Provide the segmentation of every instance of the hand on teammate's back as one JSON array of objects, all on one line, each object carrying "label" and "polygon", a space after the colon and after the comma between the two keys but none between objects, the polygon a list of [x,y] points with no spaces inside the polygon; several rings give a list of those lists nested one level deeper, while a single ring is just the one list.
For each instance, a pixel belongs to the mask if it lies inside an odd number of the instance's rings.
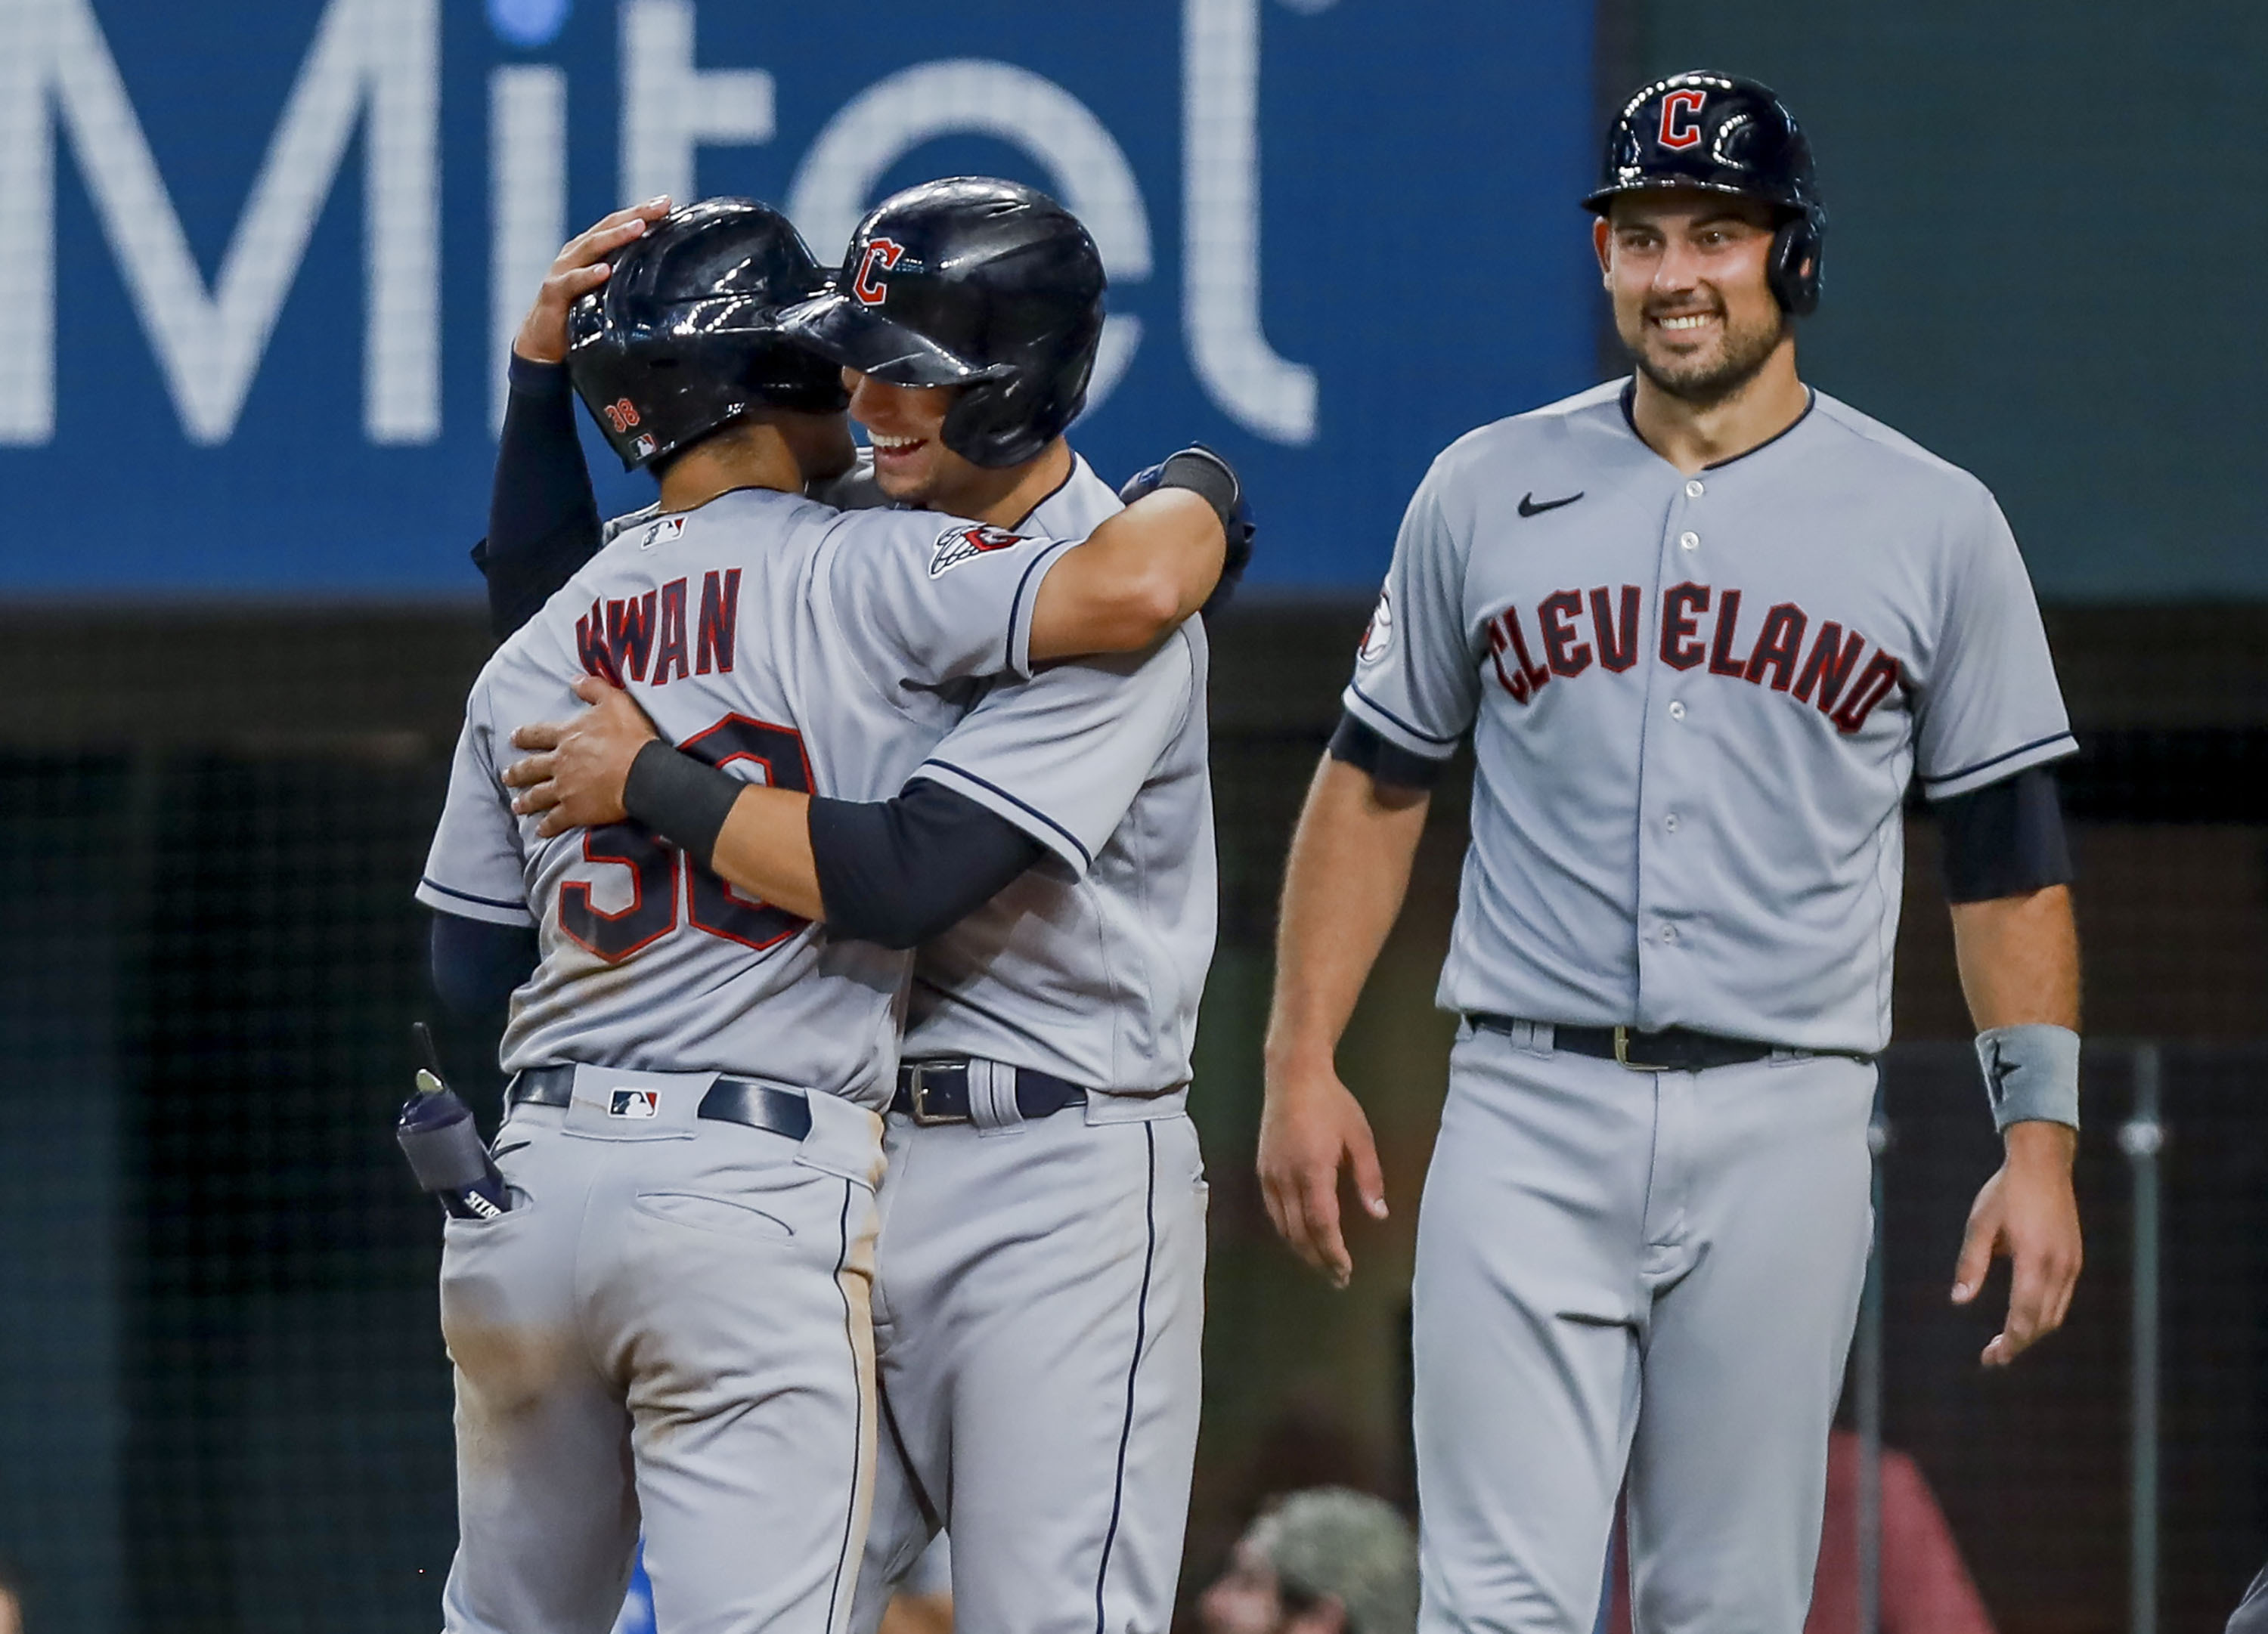
[{"label": "hand on teammate's back", "polygon": [[625,820],[623,799],[630,765],[645,744],[659,736],[652,722],[627,692],[593,676],[575,682],[576,695],[593,707],[573,720],[523,725],[512,734],[514,747],[535,752],[507,767],[501,777],[506,787],[522,791],[512,801],[513,810],[522,815],[544,812],[538,835],[550,838],[571,828],[599,827]]},{"label": "hand on teammate's back", "polygon": [[1260,1131],[1257,1165],[1266,1207],[1278,1231],[1300,1256],[1344,1288],[1353,1268],[1340,1222],[1339,1178],[1342,1167],[1351,1168],[1357,1194],[1372,1218],[1387,1217],[1383,1179],[1370,1125],[1359,1102],[1327,1065],[1302,1071],[1271,1069]]},{"label": "hand on teammate's back", "polygon": [[611,256],[643,235],[648,225],[667,215],[671,202],[666,195],[609,214],[564,246],[551,265],[534,304],[515,338],[512,350],[519,356],[534,363],[563,364],[568,343],[567,315],[577,298],[601,286],[611,275]]},{"label": "hand on teammate's back", "polygon": [[1994,1256],[2005,1253],[2011,1261],[2009,1309],[2002,1330],[1985,1347],[1980,1358],[1988,1366],[2005,1366],[2034,1343],[2059,1328],[2067,1311],[2083,1260],[2080,1226],[2071,1175],[2077,1132],[2063,1124],[2025,1121],[2009,1125],[2005,1164],[1982,1188],[1972,1209],[1956,1266],[1953,1300],[1965,1305],[1976,1299]]}]

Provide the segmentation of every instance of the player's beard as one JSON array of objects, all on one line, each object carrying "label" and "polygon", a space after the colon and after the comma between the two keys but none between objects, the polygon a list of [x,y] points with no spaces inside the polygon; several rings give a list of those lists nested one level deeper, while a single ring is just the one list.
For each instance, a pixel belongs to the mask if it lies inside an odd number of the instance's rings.
[{"label": "player's beard", "polygon": [[1711,353],[1681,357],[1668,363],[1656,361],[1643,345],[1632,349],[1639,372],[1666,394],[1697,408],[1711,408],[1736,395],[1757,375],[1788,332],[1789,318],[1775,305],[1771,322],[1743,328],[1735,326],[1727,313],[1721,344]]}]

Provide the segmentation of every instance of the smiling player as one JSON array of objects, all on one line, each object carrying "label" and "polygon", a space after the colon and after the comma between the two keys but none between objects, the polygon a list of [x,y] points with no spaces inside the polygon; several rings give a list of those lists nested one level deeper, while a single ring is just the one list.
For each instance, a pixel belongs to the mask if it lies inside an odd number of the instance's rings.
[{"label": "smiling player", "polygon": [[1288,865],[1259,1164],[1270,1215],[1303,1255],[1344,1278],[1336,1181],[1344,1161],[1373,1214],[1385,1203],[1367,1122],[1334,1069],[1333,1049],[1401,903],[1432,784],[1468,732],[1476,759],[1469,853],[1439,1003],[1463,1018],[1419,1221],[1414,1311],[1425,1630],[1587,1630],[1617,1492],[1627,1490],[1636,1622],[1655,1634],[1795,1634],[1804,1622],[1821,1522],[1826,1446],[1870,1240],[1867,1129],[1888,1027],[1905,791],[1915,776],[1943,819],[1959,964],[2007,1155],[1973,1209],[1953,1297],[1972,1299],[1996,1251],[2014,1258],[2009,1317],[1984,1358],[2002,1365],[2061,1321],[2080,1262],[2070,1173],[2077,1124],[2078,961],[2051,762],[2074,748],[2028,578],[2006,522],[1982,483],[1798,379],[1793,317],[1816,304],[1824,225],[1807,141],[1775,95],[1753,81],[1694,72],[1643,87],[1616,120],[1593,210],[1596,254],[1635,376],[1474,431],[1440,456],[1413,499]]}]

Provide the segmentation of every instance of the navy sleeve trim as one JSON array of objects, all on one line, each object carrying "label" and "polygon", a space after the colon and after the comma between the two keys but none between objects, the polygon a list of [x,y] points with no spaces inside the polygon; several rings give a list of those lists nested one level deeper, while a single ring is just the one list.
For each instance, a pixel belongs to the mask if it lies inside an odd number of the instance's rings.
[{"label": "navy sleeve trim", "polygon": [[2025,767],[2007,778],[1946,799],[1936,806],[1942,842],[1942,875],[1947,897],[1955,904],[2025,895],[2052,886],[2069,884],[2075,876],[2054,772],[2045,765]]},{"label": "navy sleeve trim", "polygon": [[1951,782],[2045,747],[2066,740],[2076,742],[2071,731],[2066,730],[2031,741],[2007,751],[1950,772],[1924,777],[1920,781],[1926,785]]},{"label": "navy sleeve trim", "polygon": [[1092,853],[1071,830],[1042,811],[999,785],[957,764],[932,755],[926,764],[939,767],[988,791],[1027,813],[1062,837],[1077,852],[1085,865],[1092,866]]},{"label": "navy sleeve trim", "polygon": [[1421,740],[1454,749],[1462,734],[1444,737],[1418,728],[1381,703],[1362,689],[1357,682],[1350,681],[1349,689],[1366,705],[1403,730]]},{"label": "navy sleeve trim", "polygon": [[1440,780],[1449,762],[1415,754],[1387,740],[1368,724],[1351,714],[1344,713],[1329,745],[1329,757],[1366,773],[1376,784],[1413,789],[1431,789]]},{"label": "navy sleeve trim", "polygon": [[421,882],[425,887],[445,895],[466,902],[523,913],[530,911],[526,901],[511,901],[489,898],[453,888],[426,876],[422,876]]}]

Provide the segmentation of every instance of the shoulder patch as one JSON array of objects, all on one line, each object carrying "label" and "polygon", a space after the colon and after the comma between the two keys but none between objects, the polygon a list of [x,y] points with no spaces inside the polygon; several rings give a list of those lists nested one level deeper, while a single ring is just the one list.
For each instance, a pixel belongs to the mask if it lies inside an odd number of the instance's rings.
[{"label": "shoulder patch", "polygon": [[990,525],[968,524],[949,529],[937,539],[929,571],[932,578],[979,556],[1015,546],[1026,537]]},{"label": "shoulder patch", "polygon": [[1362,636],[1358,651],[1358,662],[1366,665],[1375,664],[1385,658],[1391,647],[1394,626],[1389,591],[1382,591],[1379,602]]},{"label": "shoulder patch", "polygon": [[650,549],[659,545],[674,541],[681,535],[687,519],[682,516],[671,516],[659,519],[651,525],[645,536],[638,547],[641,551]]}]

